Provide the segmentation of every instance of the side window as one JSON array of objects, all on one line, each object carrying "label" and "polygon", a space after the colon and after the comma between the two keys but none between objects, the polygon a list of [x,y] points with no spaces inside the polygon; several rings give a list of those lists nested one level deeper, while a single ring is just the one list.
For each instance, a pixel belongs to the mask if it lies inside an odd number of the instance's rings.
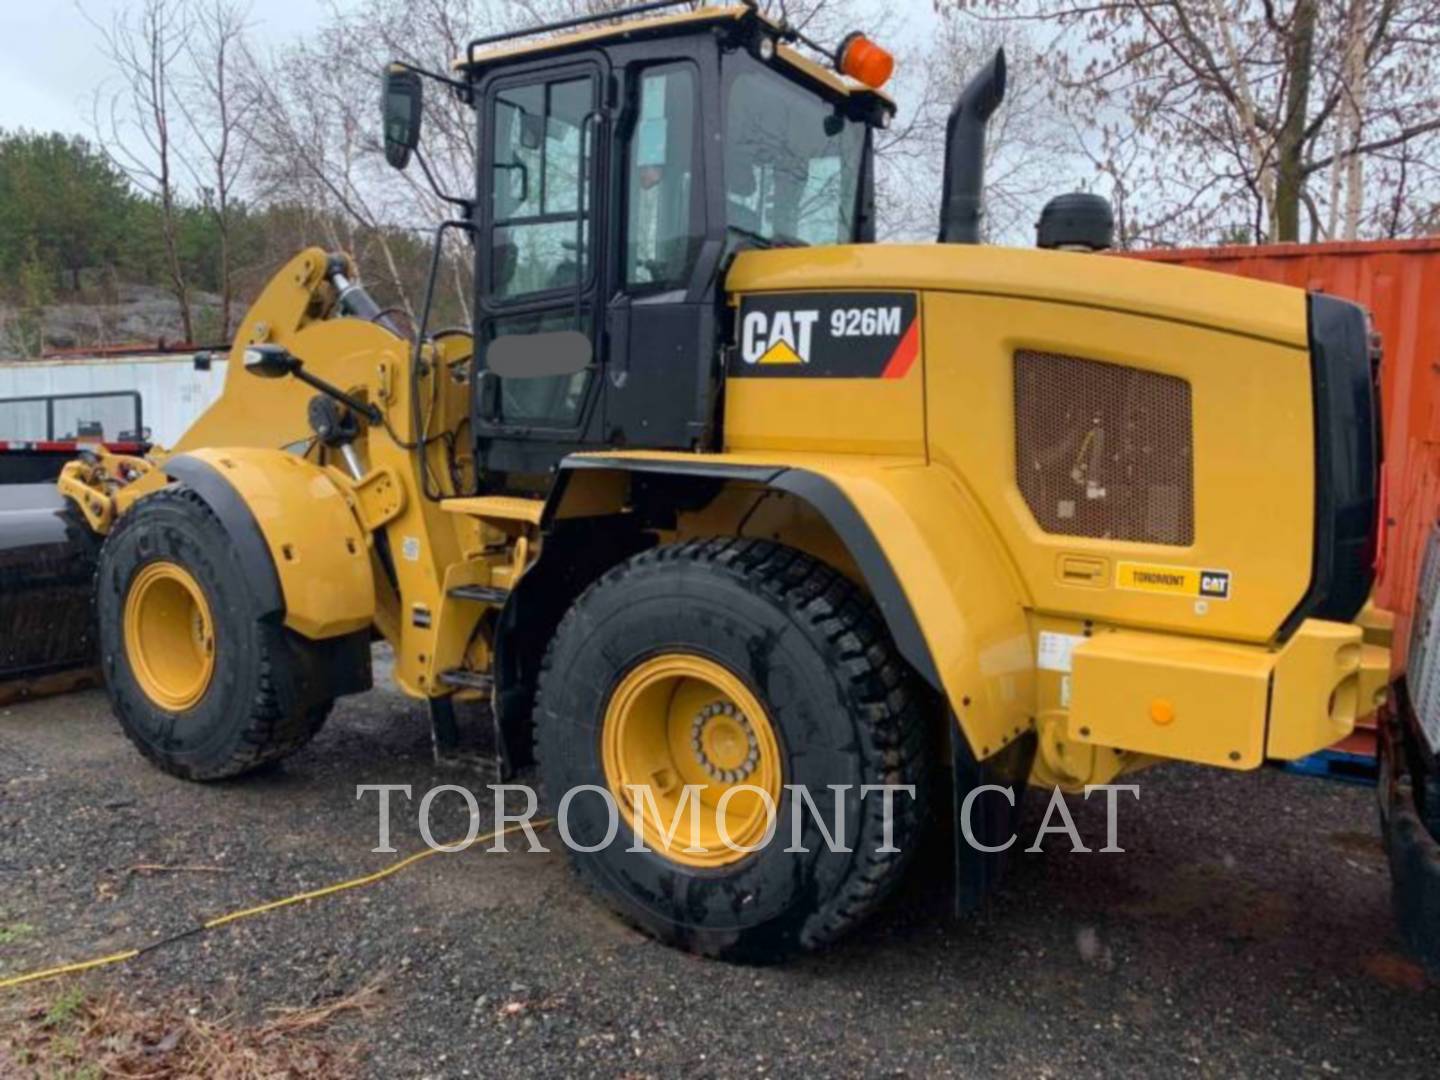
[{"label": "side window", "polygon": [[[493,120],[493,188],[492,291],[497,299],[573,287],[579,275],[582,250],[589,252],[590,209],[588,192],[582,200],[583,182],[588,178],[595,131],[584,132],[585,122],[593,107],[592,79],[584,77],[571,80],[505,88],[496,95]],[[583,201],[584,221],[579,220]]]},{"label": "side window", "polygon": [[625,282],[632,289],[676,288],[685,284],[704,233],[703,208],[697,166],[696,76],[689,64],[670,64],[649,69],[641,75],[638,91],[638,117],[630,137],[627,154]]},{"label": "side window", "polygon": [[853,242],[856,238],[857,195],[864,163],[866,132],[864,124],[837,111],[836,107],[768,69],[756,65],[745,54],[737,54],[727,61],[732,72],[727,93],[724,149],[727,228],[767,243],[820,245]]}]

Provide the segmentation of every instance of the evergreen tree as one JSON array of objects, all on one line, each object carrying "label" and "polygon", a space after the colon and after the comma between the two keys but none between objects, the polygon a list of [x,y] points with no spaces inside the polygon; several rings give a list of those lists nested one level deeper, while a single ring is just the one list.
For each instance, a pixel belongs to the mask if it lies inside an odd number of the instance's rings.
[{"label": "evergreen tree", "polygon": [[38,260],[39,264],[65,276],[65,285],[74,290],[80,289],[82,270],[116,264],[127,240],[126,224],[135,198],[122,174],[85,139],[56,133],[42,134],[0,131],[0,274],[13,282],[26,260]]}]

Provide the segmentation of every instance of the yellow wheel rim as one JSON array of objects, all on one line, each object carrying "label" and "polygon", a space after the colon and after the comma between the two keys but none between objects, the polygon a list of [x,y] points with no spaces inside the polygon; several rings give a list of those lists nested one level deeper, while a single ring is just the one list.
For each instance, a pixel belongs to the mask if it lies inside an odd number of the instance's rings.
[{"label": "yellow wheel rim", "polygon": [[146,564],[135,577],[126,596],[123,621],[126,651],[132,670],[143,692],[156,704],[172,713],[187,710],[200,701],[208,688],[214,672],[214,623],[206,597],[195,578],[184,568],[174,563],[162,561]]},{"label": "yellow wheel rim", "polygon": [[[645,846],[687,866],[718,867],[740,861],[767,836],[783,785],[780,749],[768,715],[754,694],[726,667],[700,656],[676,653],[657,656],[640,663],[623,677],[607,703],[601,735],[604,770],[608,787],[633,835],[637,813],[642,816]],[[692,835],[692,809],[683,803],[687,784],[698,787],[699,821]],[[678,821],[672,840],[664,835]],[[634,788],[648,789],[651,801]]]}]

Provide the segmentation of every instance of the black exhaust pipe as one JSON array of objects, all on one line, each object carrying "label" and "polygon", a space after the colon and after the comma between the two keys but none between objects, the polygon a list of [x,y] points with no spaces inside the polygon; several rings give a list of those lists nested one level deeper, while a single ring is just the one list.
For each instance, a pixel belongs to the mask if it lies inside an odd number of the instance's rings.
[{"label": "black exhaust pipe", "polygon": [[980,243],[980,224],[983,211],[985,136],[987,122],[1003,100],[1006,84],[1006,63],[1003,49],[999,49],[993,58],[964,88],[951,111],[948,120],[939,242],[974,244]]}]

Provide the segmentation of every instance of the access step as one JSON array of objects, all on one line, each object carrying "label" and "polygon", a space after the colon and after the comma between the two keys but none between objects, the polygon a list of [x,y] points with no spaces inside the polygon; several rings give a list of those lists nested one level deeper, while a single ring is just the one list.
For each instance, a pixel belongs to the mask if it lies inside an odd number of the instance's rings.
[{"label": "access step", "polygon": [[447,595],[453,598],[478,602],[499,606],[504,604],[509,595],[509,590],[499,587],[476,585],[463,585],[452,588]]},{"label": "access step", "polygon": [[451,669],[440,673],[437,680],[443,685],[456,688],[488,692],[492,689],[494,681],[492,675],[461,669]]},{"label": "access step", "polygon": [[542,517],[545,504],[544,500],[507,496],[476,496],[442,499],[441,506],[444,511],[498,521],[512,521],[537,527]]}]

